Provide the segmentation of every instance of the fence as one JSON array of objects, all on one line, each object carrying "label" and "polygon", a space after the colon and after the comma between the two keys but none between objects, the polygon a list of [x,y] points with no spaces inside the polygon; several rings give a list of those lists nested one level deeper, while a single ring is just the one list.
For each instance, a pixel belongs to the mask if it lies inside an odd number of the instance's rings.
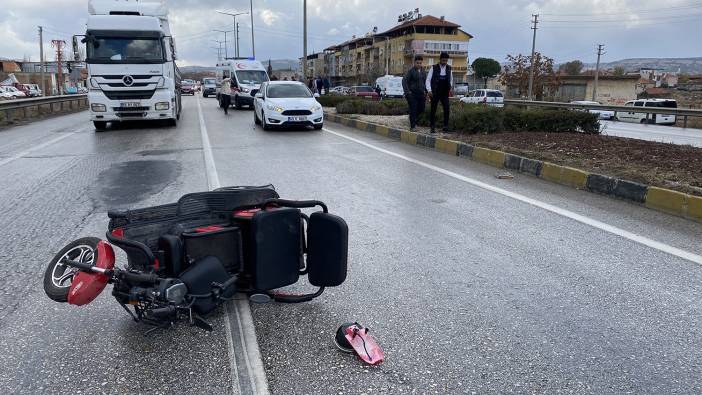
[{"label": "fence", "polygon": [[76,94],[74,95],[67,95],[3,101],[0,101],[0,112],[3,116],[0,119],[0,124],[10,124],[16,121],[30,119],[44,115],[58,114],[86,109],[88,108],[87,95],[83,94]]}]

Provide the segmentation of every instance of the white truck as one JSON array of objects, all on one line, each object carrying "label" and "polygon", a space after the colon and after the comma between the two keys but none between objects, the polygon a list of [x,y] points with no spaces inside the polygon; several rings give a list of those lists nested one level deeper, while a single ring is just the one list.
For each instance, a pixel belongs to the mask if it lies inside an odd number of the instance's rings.
[{"label": "white truck", "polygon": [[[260,89],[261,83],[269,81],[269,77],[265,68],[261,62],[253,59],[234,59],[220,62],[216,64],[216,82],[219,87],[223,79],[226,78],[231,78],[231,84],[230,103],[240,110],[244,105],[254,108],[254,95]],[[221,108],[223,106],[222,93],[218,88],[216,95]]]},{"label": "white truck", "polygon": [[[170,32],[167,8],[164,1],[112,0],[90,0],[86,34],[82,40],[86,45],[85,59],[88,73],[88,99],[90,106],[90,117],[97,131],[104,130],[108,122],[117,122],[129,120],[167,120],[172,126],[176,125],[181,113],[180,74],[175,62],[176,56],[175,42]],[[74,37],[74,57],[79,57],[78,40]]]}]

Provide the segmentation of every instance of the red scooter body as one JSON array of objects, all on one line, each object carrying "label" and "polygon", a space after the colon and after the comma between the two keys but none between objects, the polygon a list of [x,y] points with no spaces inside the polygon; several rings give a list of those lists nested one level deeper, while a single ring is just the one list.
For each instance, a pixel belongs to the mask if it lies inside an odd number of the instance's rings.
[{"label": "red scooter body", "polygon": [[357,323],[354,324],[344,329],[345,338],[351,346],[358,357],[365,362],[371,365],[380,365],[384,360],[384,353],[377,342],[374,337],[370,335],[368,329]]},{"label": "red scooter body", "polygon": [[[79,271],[73,279],[68,295],[68,303],[80,306],[90,303],[104,290],[109,280],[107,275],[100,273]],[[100,241],[97,245],[95,253],[96,254],[94,266],[103,269],[114,269],[115,255],[111,245],[104,241]]]}]

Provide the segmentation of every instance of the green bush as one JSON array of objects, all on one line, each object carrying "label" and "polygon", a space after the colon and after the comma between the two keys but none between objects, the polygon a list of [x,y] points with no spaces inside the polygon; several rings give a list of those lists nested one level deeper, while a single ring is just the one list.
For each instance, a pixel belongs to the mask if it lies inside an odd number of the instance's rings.
[{"label": "green bush", "polygon": [[335,107],[338,103],[350,100],[357,99],[357,98],[353,96],[339,95],[334,95],[328,94],[330,95],[323,95],[315,99],[324,107]]},{"label": "green bush", "polygon": [[336,106],[337,113],[342,114],[353,114],[376,115],[407,115],[409,111],[407,101],[400,99],[388,99],[380,101],[374,100],[355,98],[357,99],[339,102]]},{"label": "green bush", "polygon": [[[551,133],[578,132],[589,134],[600,134],[598,115],[586,112],[555,109],[530,109],[509,107],[503,108],[498,108],[490,106],[466,104],[458,102],[452,102],[449,120],[449,129],[460,133],[475,134],[479,133],[488,134],[503,132],[547,132]],[[425,112],[419,116],[418,122],[420,126],[430,126],[430,109],[428,105]],[[437,111],[437,125],[441,125],[443,117],[443,112],[440,105]]]}]

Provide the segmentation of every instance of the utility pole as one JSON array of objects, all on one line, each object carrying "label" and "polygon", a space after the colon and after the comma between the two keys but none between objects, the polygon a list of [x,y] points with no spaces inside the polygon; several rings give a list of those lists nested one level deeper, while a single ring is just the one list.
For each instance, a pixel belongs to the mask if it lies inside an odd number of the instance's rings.
[{"label": "utility pole", "polygon": [[217,11],[218,13],[231,16],[234,18],[233,28],[235,36],[234,41],[235,39],[235,56],[239,58],[239,46],[238,25],[236,21],[236,17],[240,15],[249,14],[249,12],[233,12]]},{"label": "utility pole", "polygon": [[251,22],[251,31],[252,51],[252,56],[255,60],[255,47],[254,30],[254,26],[253,5],[253,0],[250,0],[250,13],[249,11]]},{"label": "utility pole", "polygon": [[61,95],[63,94],[63,83],[62,62],[63,48],[65,45],[65,40],[60,40],[54,39],[56,40],[52,40],[52,46],[56,48],[56,54],[58,74],[58,94]]},{"label": "utility pole", "polygon": [[240,49],[239,42],[240,37],[239,30],[239,24],[237,21],[236,26],[235,38],[236,40],[236,56],[237,58],[240,57],[240,52],[239,47]]},{"label": "utility pole", "polygon": [[42,94],[46,96],[45,83],[45,65],[44,61],[43,40],[43,26],[38,26],[39,30],[40,60],[40,76],[41,80],[40,82]]},{"label": "utility pole", "polygon": [[534,80],[535,50],[536,34],[539,14],[532,14],[533,19],[532,21],[533,25],[531,28],[533,31],[533,36],[531,56],[531,63],[529,76],[528,95],[528,100],[533,100],[533,84]]},{"label": "utility pole", "polygon": [[389,37],[386,36],[385,39],[385,60],[386,65],[385,69],[386,69],[385,75],[389,75],[389,59],[390,55],[389,46]]},{"label": "utility pole", "polygon": [[599,74],[600,61],[601,55],[603,55],[604,44],[600,44],[598,45],[597,54],[597,59],[593,89],[592,100],[596,102],[596,97],[598,84]]},{"label": "utility pole", "polygon": [[303,73],[303,81],[307,81],[307,8],[306,3],[307,5],[307,0],[303,0],[303,59],[302,63]]},{"label": "utility pole", "polygon": [[228,58],[228,52],[227,37],[227,33],[232,32],[234,31],[228,31],[216,29],[213,29],[213,31],[218,32],[224,33],[224,49],[225,59]]},{"label": "utility pole", "polygon": [[218,49],[218,61],[221,61],[222,59],[222,45],[223,41],[217,40],[211,40],[213,41],[217,43],[218,43],[219,47],[214,49]]}]

